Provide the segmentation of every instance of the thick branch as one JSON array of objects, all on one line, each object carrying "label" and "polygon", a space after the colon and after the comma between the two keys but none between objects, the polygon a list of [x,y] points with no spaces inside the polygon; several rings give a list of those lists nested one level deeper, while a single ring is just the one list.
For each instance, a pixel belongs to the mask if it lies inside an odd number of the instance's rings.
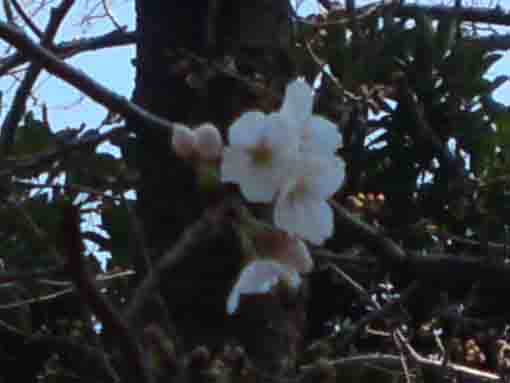
[{"label": "thick branch", "polygon": [[149,127],[161,129],[167,132],[173,129],[173,124],[151,113],[131,102],[125,97],[118,95],[107,88],[101,85],[82,72],[65,63],[61,60],[53,53],[41,46],[36,44],[21,31],[16,28],[11,26],[4,22],[0,22],[0,37],[15,47],[32,60],[37,61],[45,70],[66,82],[72,85],[95,101],[104,106],[111,111],[127,118],[131,118],[136,121],[145,121]]}]

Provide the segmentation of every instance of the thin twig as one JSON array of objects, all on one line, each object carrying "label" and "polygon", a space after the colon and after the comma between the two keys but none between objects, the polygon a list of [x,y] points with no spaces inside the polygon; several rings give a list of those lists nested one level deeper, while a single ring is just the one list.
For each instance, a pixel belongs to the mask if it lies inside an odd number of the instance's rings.
[{"label": "thin twig", "polygon": [[22,181],[14,180],[13,184],[34,189],[59,189],[84,193],[97,196],[101,198],[116,201],[121,201],[122,197],[120,196],[110,195],[103,191],[98,190],[88,186],[77,184],[64,184],[42,183],[38,183],[26,181]]},{"label": "thin twig", "polygon": [[130,330],[129,324],[120,314],[106,297],[100,293],[96,286],[94,278],[89,271],[81,253],[81,245],[80,218],[78,209],[74,206],[69,205],[65,207],[63,214],[63,226],[67,234],[64,238],[69,270],[78,291],[84,302],[87,303],[93,312],[118,338],[128,362],[132,366],[135,377],[139,383],[150,383],[155,381],[152,372],[146,362],[141,345]]},{"label": "thin twig", "polygon": [[419,365],[433,368],[439,371],[446,369],[448,371],[466,376],[474,377],[479,379],[491,381],[500,381],[501,377],[496,374],[457,364],[449,362],[444,366],[442,361],[439,361],[427,358],[421,355],[411,346],[409,342],[399,331],[397,335],[404,346],[409,355],[415,363],[418,363]]},{"label": "thin twig", "polygon": [[390,238],[386,236],[377,228],[363,221],[358,217],[351,213],[346,209],[334,200],[329,200],[338,218],[346,225],[357,230],[367,241],[366,246],[376,249],[378,254],[380,254],[391,262],[399,263],[408,258],[405,250],[396,243]]},{"label": "thin twig", "polygon": [[120,30],[124,30],[126,26],[121,26],[114,16],[109,4],[108,5],[108,0],[101,0],[104,12],[107,17],[112,23],[115,27],[116,29]]},{"label": "thin twig", "polygon": [[[66,41],[53,46],[52,49],[53,53],[61,59],[68,58],[81,53],[102,49],[121,46],[130,45],[136,43],[137,33],[132,31],[128,32],[115,30],[100,36],[76,39],[70,41]],[[16,52],[6,57],[0,59],[0,76],[4,75],[15,68],[27,62],[28,58],[20,52]]]},{"label": "thin twig", "polygon": [[16,11],[20,16],[21,18],[25,23],[31,30],[35,35],[42,39],[43,37],[43,33],[32,20],[32,18],[26,14],[23,8],[18,2],[17,0],[7,0],[11,2]]},{"label": "thin twig", "polygon": [[[0,132],[0,156],[4,157],[10,154],[14,143],[15,133],[19,123],[25,111],[27,98],[28,98],[33,87],[42,70],[42,66],[35,62],[30,65],[30,66],[17,90],[10,109],[2,125]],[[76,0],[63,0],[58,8],[52,8],[50,19],[41,40],[41,45],[48,48],[50,47],[63,20]]]},{"label": "thin twig", "polygon": [[[40,280],[36,280],[36,282],[53,286],[70,286],[58,291],[53,293],[42,295],[36,297],[17,301],[4,304],[0,304],[0,310],[16,308],[35,303],[52,300],[64,295],[66,295],[75,292],[75,288],[72,284],[72,282],[66,281],[57,281],[41,279]],[[131,270],[126,271],[109,275],[100,275],[96,277],[96,282],[103,282],[125,277],[130,276],[135,274],[135,272]]]},{"label": "thin twig", "polygon": [[75,151],[84,149],[94,147],[105,141],[109,140],[118,136],[128,134],[128,130],[121,128],[114,128],[107,132],[98,135],[92,139],[81,139],[54,149],[35,154],[29,159],[10,161],[11,160],[6,160],[0,163],[0,178],[11,175],[16,175],[17,172],[23,172],[31,170],[36,171],[41,168],[58,160],[62,160],[66,156]]},{"label": "thin twig", "polygon": [[125,311],[125,316],[129,322],[133,322],[141,310],[142,310],[147,299],[165,277],[170,269],[180,261],[191,254],[191,250],[197,243],[208,240],[217,235],[219,230],[224,226],[222,222],[235,207],[232,206],[232,201],[228,201],[217,207],[207,211],[204,214],[200,219],[185,231],[179,240],[170,251],[163,255],[150,271],[136,290],[130,304]]}]

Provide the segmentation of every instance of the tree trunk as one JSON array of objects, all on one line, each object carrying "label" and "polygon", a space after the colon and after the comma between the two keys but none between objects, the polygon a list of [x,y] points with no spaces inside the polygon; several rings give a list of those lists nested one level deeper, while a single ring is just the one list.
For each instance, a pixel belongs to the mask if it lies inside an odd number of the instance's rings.
[{"label": "tree trunk", "polygon": [[[293,74],[287,52],[291,42],[291,24],[287,1],[192,0],[185,2],[174,0],[137,0],[137,28],[140,36],[137,45],[135,102],[153,112],[167,119],[193,125],[208,121],[217,125],[224,135],[229,124],[244,110],[267,104],[254,89],[231,76],[210,70],[211,66],[199,64],[190,57],[191,53],[212,62],[224,62],[225,56],[233,59],[240,74],[251,79],[256,73],[265,77],[273,90],[281,94],[284,86]],[[293,358],[303,331],[303,301],[284,306],[270,297],[243,308],[243,314],[233,319],[226,316],[225,309],[226,298],[239,272],[241,258],[236,238],[231,229],[225,228],[222,235],[206,244],[199,245],[194,252],[171,271],[161,291],[183,350],[201,344],[219,346],[233,336],[241,340],[258,365],[280,374],[293,365]],[[129,158],[134,158],[141,177],[137,193],[137,210],[144,225],[150,249],[156,258],[172,247],[186,228],[198,219],[206,206],[212,205],[211,196],[200,191],[193,168],[175,157],[170,148],[168,135],[131,123],[136,139],[125,147],[124,154]],[[157,309],[146,309],[139,323],[142,327],[150,321],[163,321]]]}]

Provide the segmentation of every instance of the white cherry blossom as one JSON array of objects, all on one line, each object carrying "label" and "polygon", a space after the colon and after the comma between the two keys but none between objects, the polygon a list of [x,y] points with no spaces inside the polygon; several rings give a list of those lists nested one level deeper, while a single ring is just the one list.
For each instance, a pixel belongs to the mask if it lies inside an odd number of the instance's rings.
[{"label": "white cherry blossom", "polygon": [[300,149],[302,151],[328,155],[333,154],[342,146],[343,142],[342,137],[334,123],[322,117],[312,114],[313,104],[313,89],[305,82],[301,80],[295,80],[287,86],[284,100],[279,112],[280,116],[285,122],[298,131],[301,140]]},{"label": "white cherry blossom", "polygon": [[227,301],[227,313],[231,315],[237,311],[240,301],[241,295],[266,294],[281,281],[286,282],[292,288],[297,289],[301,282],[301,277],[297,271],[283,264],[270,260],[255,260],[248,264],[242,271],[236,283],[231,291]]},{"label": "white cherry blossom", "polygon": [[228,132],[229,146],[224,148],[221,170],[221,178],[223,182],[230,182],[239,184],[242,193],[246,199],[252,202],[268,202],[272,201],[295,159],[297,151],[297,138],[292,129],[280,119],[277,113],[267,114],[252,111],[244,114],[230,127]]},{"label": "white cherry blossom", "polygon": [[295,235],[319,246],[333,234],[334,226],[332,209],[326,201],[338,190],[345,178],[345,164],[340,158],[333,156],[314,156],[306,153],[296,162],[294,170],[280,190],[274,209],[274,222],[277,227],[285,231],[291,235]]}]

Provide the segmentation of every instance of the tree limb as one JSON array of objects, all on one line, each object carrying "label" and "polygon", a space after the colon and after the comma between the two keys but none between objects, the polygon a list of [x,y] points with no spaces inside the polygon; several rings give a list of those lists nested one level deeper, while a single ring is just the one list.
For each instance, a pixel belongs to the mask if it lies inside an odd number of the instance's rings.
[{"label": "tree limb", "polygon": [[[136,41],[137,33],[132,31],[128,32],[117,30],[99,36],[84,38],[63,42],[52,46],[52,52],[61,59],[68,58],[80,53],[107,48],[116,47],[134,44]],[[3,76],[11,70],[27,62],[28,58],[21,52],[17,52],[1,59],[0,60],[0,76]]]},{"label": "tree limb", "polygon": [[68,267],[78,291],[84,302],[86,302],[102,323],[114,332],[118,337],[123,352],[128,360],[128,363],[133,369],[138,382],[145,382],[149,383],[154,381],[151,370],[147,366],[141,345],[137,341],[134,335],[130,330],[128,322],[122,317],[108,300],[98,290],[95,284],[95,279],[90,273],[84,260],[81,249],[80,218],[78,209],[74,206],[70,205],[65,208],[63,216],[63,230],[68,234],[64,236],[65,242],[65,249],[68,262]]},{"label": "tree limb", "polygon": [[11,26],[4,22],[0,22],[0,37],[15,47],[32,60],[36,61],[50,73],[73,86],[91,98],[111,111],[127,118],[131,118],[136,121],[145,121],[152,128],[163,130],[166,132],[172,131],[173,127],[172,123],[149,112],[143,108],[131,102],[125,97],[121,96],[98,83],[81,71],[76,69],[59,59],[54,53],[35,43],[22,32],[16,28]]},{"label": "tree limb", "polygon": [[[14,142],[16,129],[25,111],[26,102],[37,79],[42,70],[41,66],[34,61],[30,66],[17,90],[10,109],[2,125],[0,132],[0,156],[4,157],[10,154],[11,149]],[[41,40],[41,44],[49,49],[65,16],[69,11],[76,0],[63,0],[59,7],[51,9],[50,19]]]},{"label": "tree limb", "polygon": [[431,6],[423,5],[406,4],[396,7],[395,12],[395,17],[414,17],[420,13],[425,13],[434,18],[441,18],[456,15],[463,21],[492,24],[492,25],[509,26],[510,24],[510,14],[498,6],[493,8],[483,7],[463,7],[459,9],[454,6],[436,5]]}]

